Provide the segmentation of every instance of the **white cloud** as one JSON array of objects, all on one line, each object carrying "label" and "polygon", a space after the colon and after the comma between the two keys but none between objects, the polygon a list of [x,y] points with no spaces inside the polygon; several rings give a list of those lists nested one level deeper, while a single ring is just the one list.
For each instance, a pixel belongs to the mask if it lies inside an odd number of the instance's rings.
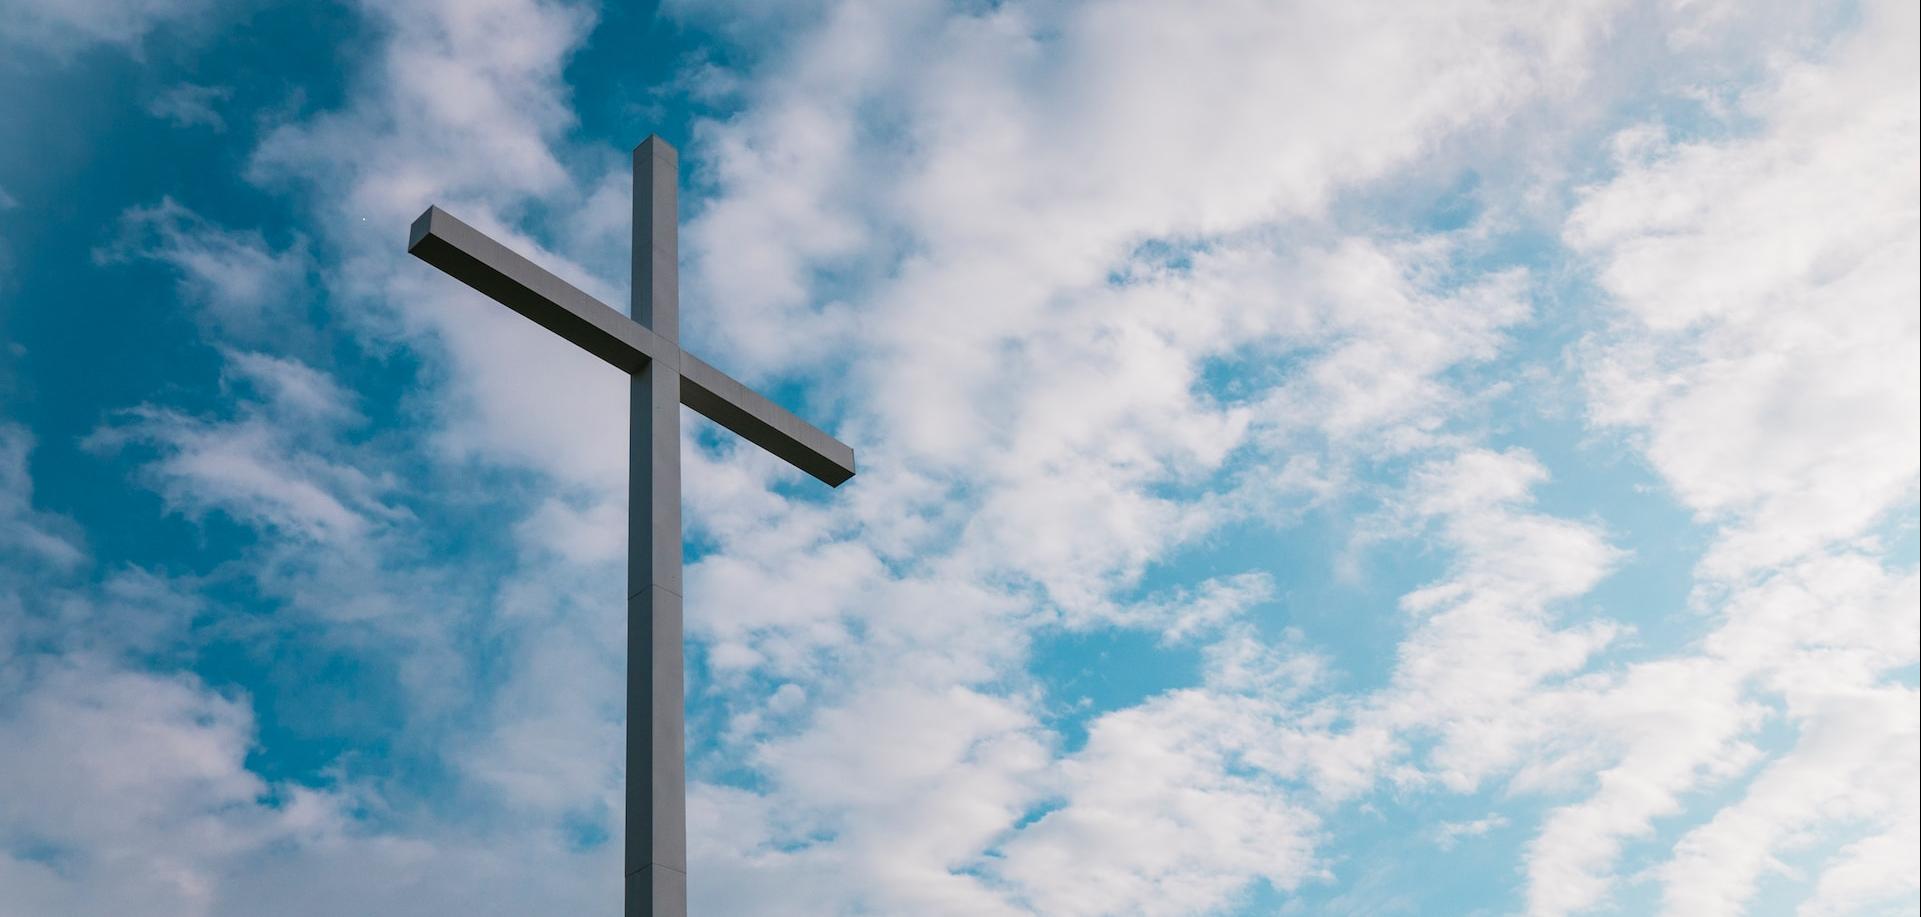
[{"label": "white cloud", "polygon": [[1914,5],[1899,2],[1865,4],[1863,26],[1813,59],[1780,63],[1765,84],[1741,96],[1742,114],[1759,122],[1753,134],[1719,141],[1662,142],[1585,195],[1568,222],[1567,240],[1595,258],[1602,284],[1622,311],[1621,336],[1592,346],[1590,375],[1595,419],[1642,431],[1648,456],[1679,497],[1703,518],[1725,527],[1707,568],[1718,576],[1739,577],[1790,560],[1838,539],[1856,537],[1891,509],[1913,500],[1921,452],[1921,326],[1917,320],[1917,161],[1921,155]]},{"label": "white cloud", "polygon": [[[1912,845],[1917,769],[1910,752],[1912,690],[1883,680],[1915,661],[1915,574],[1886,569],[1872,528],[1890,512],[1911,512],[1917,467],[1916,374],[1916,22],[1911,4],[1868,4],[1860,27],[1813,59],[1778,62],[1765,85],[1741,97],[1755,130],[1731,138],[1672,143],[1643,134],[1615,178],[1587,191],[1569,221],[1568,239],[1595,258],[1603,285],[1624,312],[1615,338],[1592,338],[1585,348],[1595,420],[1633,432],[1676,495],[1720,533],[1698,570],[1696,601],[1719,621],[1698,655],[1638,664],[1592,698],[1590,734],[1620,743],[1618,751],[1603,752],[1594,796],[1553,812],[1530,851],[1530,904],[1539,913],[1565,913],[1603,901],[1621,845],[1695,802],[1688,793],[1752,772],[1743,796],[1682,837],[1661,873],[1668,906],[1676,913],[1729,913],[1746,909],[1763,874],[1781,869],[1776,856],[1811,842],[1814,831],[1848,840],[1805,909],[1809,913],[1911,893],[1913,879],[1890,864]],[[1754,731],[1775,706],[1799,734],[1795,748],[1775,755],[1749,744]]]},{"label": "white cloud", "polygon": [[1665,910],[1675,914],[1705,915],[1745,913],[1764,873],[1787,871],[1776,857],[1818,839],[1814,829],[1866,824],[1884,826],[1896,849],[1878,853],[1857,845],[1848,858],[1880,874],[1883,883],[1861,885],[1882,896],[1914,894],[1913,859],[1897,859],[1870,867],[1870,862],[1914,848],[1915,776],[1921,769],[1915,752],[1920,714],[1914,690],[1894,686],[1831,692],[1797,699],[1795,715],[1801,732],[1797,747],[1768,765],[1749,785],[1743,799],[1718,811],[1712,820],[1682,837],[1661,873],[1665,884]]},{"label": "white cloud", "polygon": [[1248,716],[1230,699],[1199,692],[1178,692],[1139,707],[1103,716],[1090,726],[1087,747],[1061,763],[1055,778],[1066,802],[1001,846],[1006,857],[996,870],[1015,885],[1017,897],[1034,912],[1050,914],[1185,914],[1212,911],[1232,902],[1257,877],[1282,890],[1294,887],[1314,869],[1313,851],[1320,829],[1318,817],[1292,799],[1284,786],[1242,756],[1265,736],[1249,729],[1264,721],[1265,715]]},{"label": "white cloud", "polygon": [[354,218],[345,230],[364,234],[357,241],[370,251],[397,245],[393,225],[405,226],[431,201],[458,208],[462,203],[515,202],[530,194],[565,193],[568,178],[547,144],[572,121],[559,80],[565,58],[584,36],[594,17],[580,6],[508,0],[464,3],[444,1],[395,7],[376,4],[362,8],[385,42],[369,64],[380,79],[366,83],[342,110],[283,125],[263,141],[254,163],[262,179],[290,178],[327,184],[329,212]]},{"label": "white cloud", "polygon": [[690,786],[690,821],[708,829],[690,833],[690,860],[706,867],[689,874],[698,900],[721,912],[752,913],[775,901],[813,912],[1015,913],[979,876],[960,871],[981,866],[981,852],[1036,796],[1030,777],[1047,762],[1047,752],[1030,717],[1019,703],[966,690],[896,682],[877,685],[842,704],[818,708],[807,731],[761,744],[754,761],[782,790],[771,796],[703,784]]},{"label": "white cloud", "polygon": [[[298,915],[457,910],[505,917],[559,905],[577,913],[617,909],[618,885],[572,881],[563,877],[618,874],[618,846],[580,851],[541,817],[459,826],[399,810],[395,789],[348,779],[350,768],[332,769],[323,788],[267,781],[248,766],[261,741],[247,695],[215,690],[191,674],[146,669],[140,662],[181,643],[182,629],[127,647],[127,636],[183,599],[144,574],[124,575],[95,594],[39,591],[30,601],[47,600],[54,615],[24,654],[0,655],[0,760],[9,778],[0,787],[0,879],[6,886],[5,914],[133,913],[209,917],[270,913]],[[222,609],[223,620],[205,620],[234,638],[231,610]],[[503,757],[496,744],[474,758]],[[0,622],[15,623],[15,607]]]},{"label": "white cloud", "polygon": [[1857,913],[1878,904],[1896,909],[1914,901],[1917,881],[1913,864],[1921,860],[1921,834],[1913,817],[1915,805],[1910,805],[1887,831],[1849,843],[1821,871],[1814,894],[1800,909],[1800,913],[1816,917]]},{"label": "white cloud", "polygon": [[353,406],[353,396],[342,389],[333,378],[297,360],[252,352],[226,350],[223,354],[227,378],[244,382],[269,402],[277,415],[293,422],[305,422],[322,425],[336,425],[357,422],[360,418]]},{"label": "white cloud", "polygon": [[[788,46],[746,114],[707,128],[697,149],[712,165],[721,195],[688,229],[688,250],[695,260],[690,307],[713,314],[727,348],[759,367],[810,366],[852,333],[868,340],[874,370],[862,373],[885,429],[923,459],[937,461],[980,436],[998,356],[1061,324],[1057,296],[1099,286],[1141,242],[1207,239],[1318,211],[1334,191],[1408,162],[1427,142],[1579,73],[1578,49],[1588,11],[1565,8],[1542,18],[1479,4],[1396,9],[1393,15],[1240,4],[1169,14],[1152,4],[1013,6],[945,17],[919,5],[833,5],[822,27]],[[844,253],[857,243],[898,256],[890,276],[856,299],[839,295],[842,277],[863,278]],[[869,117],[887,128],[885,145],[858,128]],[[1438,31],[1456,36],[1447,42],[1412,38]],[[1163,321],[1178,330],[1179,310]]]},{"label": "white cloud", "polygon": [[[1750,775],[1745,795],[1681,838],[1660,874],[1674,913],[1739,912],[1746,907],[1761,873],[1778,869],[1776,855],[1811,841],[1816,832],[1857,840],[1863,851],[1834,863],[1858,877],[1891,879],[1892,885],[1852,887],[1863,900],[1899,893],[1909,882],[1878,858],[1902,850],[1914,822],[1912,735],[1903,711],[1914,703],[1913,690],[1884,680],[1889,673],[1914,664],[1920,635],[1911,612],[1921,598],[1914,572],[1892,573],[1866,557],[1843,555],[1812,560],[1777,572],[1765,583],[1732,596],[1719,612],[1724,622],[1703,640],[1702,653],[1633,664],[1618,678],[1574,687],[1550,703],[1559,723],[1554,742],[1577,764],[1571,775],[1595,774],[1594,795],[1552,812],[1530,850],[1530,903],[1537,913],[1575,912],[1603,901],[1613,879],[1611,869],[1626,840],[1650,836],[1662,818],[1699,810],[1695,792]],[[1782,717],[1800,736],[1795,747],[1777,755],[1756,746],[1756,729],[1771,718]],[[1551,756],[1533,767],[1550,776],[1558,763]]]},{"label": "white cloud", "polygon": [[1473,450],[1416,469],[1407,500],[1416,520],[1439,527],[1438,535],[1458,553],[1448,577],[1404,596],[1400,605],[1418,621],[1399,646],[1392,684],[1374,703],[1392,729],[1438,732],[1440,741],[1426,754],[1427,773],[1452,790],[1467,791],[1522,762],[1555,714],[1546,704],[1555,686],[1584,669],[1592,656],[1616,638],[1622,628],[1607,620],[1576,620],[1561,628],[1557,619],[1569,601],[1589,591],[1620,562],[1621,553],[1593,528],[1531,510],[1532,489],[1547,479],[1545,469],[1526,452]]},{"label": "white cloud", "polygon": [[6,825],[7,845],[0,853],[0,875],[6,878],[8,906],[30,914],[117,912],[191,915],[208,914],[223,892],[223,874],[236,856],[271,843],[302,840],[340,828],[338,800],[294,787],[271,789],[243,764],[253,737],[253,718],[245,705],[212,693],[190,676],[168,677],[117,669],[85,656],[11,662],[26,668],[0,708],[0,766],[9,776],[0,793],[0,824]]},{"label": "white cloud", "polygon": [[[447,458],[510,462],[557,475],[566,483],[612,497],[624,488],[625,435],[613,418],[625,418],[625,388],[619,373],[404,254],[404,229],[428,204],[437,204],[619,308],[624,285],[608,283],[573,260],[548,251],[507,219],[535,203],[565,213],[599,200],[576,185],[556,155],[561,136],[573,123],[562,75],[564,62],[586,35],[595,17],[581,5],[501,1],[365,7],[384,42],[363,86],[342,109],[279,125],[255,150],[251,176],[264,185],[310,188],[312,208],[343,259],[323,276],[332,306],[365,347],[376,351],[411,345],[434,360],[437,395],[431,402],[439,446]],[[598,204],[573,240],[598,253],[598,235],[625,232],[625,219],[606,221]],[[607,267],[626,266],[624,255]]]},{"label": "white cloud", "polygon": [[383,517],[397,512],[381,502],[382,483],[356,468],[290,448],[274,424],[254,417],[229,422],[205,421],[163,409],[135,408],[119,423],[101,429],[88,439],[89,447],[104,454],[132,443],[153,446],[161,456],[143,470],[166,499],[171,510],[195,518],[211,510],[223,511],[246,523],[271,527],[293,536],[342,543],[358,542]]},{"label": "white cloud", "polygon": [[1744,697],[1739,673],[1710,659],[1680,657],[1639,664],[1620,677],[1581,686],[1535,703],[1545,716],[1530,744],[1538,749],[1513,781],[1517,789],[1552,792],[1591,788],[1590,796],[1550,811],[1526,851],[1527,903],[1531,914],[1565,914],[1588,911],[1605,903],[1615,880],[1614,867],[1628,841],[1651,837],[1656,820],[1683,812],[1687,793],[1732,778],[1753,764],[1758,755],[1746,739],[1761,722],[1764,708]]}]

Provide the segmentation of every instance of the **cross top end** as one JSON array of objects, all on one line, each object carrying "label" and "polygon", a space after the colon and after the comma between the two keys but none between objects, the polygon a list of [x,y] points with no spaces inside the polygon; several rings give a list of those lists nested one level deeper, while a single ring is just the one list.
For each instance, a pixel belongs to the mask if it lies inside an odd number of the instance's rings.
[{"label": "cross top end", "polygon": [[650,133],[642,142],[635,147],[633,152],[636,159],[644,154],[664,157],[670,161],[677,163],[678,154],[676,148],[657,134]]}]

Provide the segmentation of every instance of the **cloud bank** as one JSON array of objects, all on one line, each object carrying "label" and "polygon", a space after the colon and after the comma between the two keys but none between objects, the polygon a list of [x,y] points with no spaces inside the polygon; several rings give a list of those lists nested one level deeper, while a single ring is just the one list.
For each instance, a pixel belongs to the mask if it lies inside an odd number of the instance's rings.
[{"label": "cloud bank", "polygon": [[[1190,914],[1333,908],[1395,865],[1369,853],[1356,821],[1393,808],[1436,857],[1507,844],[1492,900],[1527,913],[1742,913],[1785,887],[1803,913],[1911,912],[1918,883],[1915,505],[1921,457],[1917,25],[1912,4],[1869,3],[1809,41],[1804,11],[1759,27],[1714,4],[1361,5],[836,3],[669,8],[735,53],[701,64],[717,109],[690,122],[684,302],[692,344],[858,445],[862,476],[826,499],[773,459],[688,427],[691,894],[702,913]],[[15,913],[615,912],[625,631],[617,601],[624,479],[621,378],[404,257],[395,232],[434,201],[611,302],[623,300],[626,139],[583,135],[568,76],[598,17],[577,4],[494,0],[360,8],[368,43],[339,104],[287,111],[249,142],[247,180],[312,228],[295,239],[217,222],[170,195],[131,203],[92,253],[101,270],[164,269],[169,300],[218,359],[217,398],[108,405],[85,448],[198,532],[240,531],[224,563],[183,574],[98,558],[78,524],[36,503],[30,430],[0,427],[0,882]],[[1080,692],[1059,673],[1063,645],[1142,646],[1147,673],[1099,653],[1070,660],[1115,689]],[[161,12],[142,8],[111,29],[35,33],[46,47],[134,44]],[[1676,560],[1621,506],[1657,502],[1706,547]],[[342,353],[416,362],[395,393]],[[183,131],[241,121],[172,104]],[[1680,585],[1630,589],[1666,562]]]}]

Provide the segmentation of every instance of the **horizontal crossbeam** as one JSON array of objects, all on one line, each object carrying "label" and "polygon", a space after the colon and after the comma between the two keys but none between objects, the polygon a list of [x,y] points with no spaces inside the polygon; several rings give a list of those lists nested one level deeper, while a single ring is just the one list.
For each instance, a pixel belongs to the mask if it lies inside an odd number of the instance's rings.
[{"label": "horizontal crossbeam", "polygon": [[430,207],[412,224],[407,251],[621,370],[633,374],[654,359],[676,364],[682,378],[681,403],[831,486],[838,486],[856,474],[853,449],[581,290],[436,207]]},{"label": "horizontal crossbeam", "polygon": [[674,344],[437,207],[431,207],[411,224],[408,252],[631,375],[652,359],[677,359],[678,349]]}]

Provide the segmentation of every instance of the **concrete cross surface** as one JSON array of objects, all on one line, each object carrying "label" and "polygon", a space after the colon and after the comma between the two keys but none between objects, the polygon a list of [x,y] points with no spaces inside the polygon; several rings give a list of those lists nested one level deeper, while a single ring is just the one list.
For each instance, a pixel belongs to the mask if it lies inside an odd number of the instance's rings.
[{"label": "concrete cross surface", "polygon": [[[628,582],[628,697],[625,889],[625,917],[685,917],[686,872],[679,412],[682,403],[833,487],[855,475],[853,450],[683,350],[678,346],[677,152],[654,135],[633,152],[632,320],[434,206],[413,222],[407,251],[631,375]],[[635,728],[636,711],[645,712],[645,724]]]}]

